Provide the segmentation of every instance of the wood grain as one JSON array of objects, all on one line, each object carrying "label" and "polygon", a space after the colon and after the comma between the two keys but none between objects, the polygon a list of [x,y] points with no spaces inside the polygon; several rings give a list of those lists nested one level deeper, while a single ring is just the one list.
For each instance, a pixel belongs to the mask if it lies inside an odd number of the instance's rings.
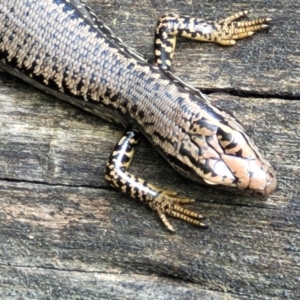
[{"label": "wood grain", "polygon": [[[278,172],[278,190],[266,199],[260,199],[228,188],[200,186],[181,177],[165,162],[148,142],[143,140],[134,159],[131,171],[158,185],[178,191],[197,200],[191,207],[207,216],[208,230],[203,230],[171,218],[171,222],[177,230],[175,234],[168,233],[156,215],[141,204],[109,188],[103,177],[104,165],[111,150],[122,134],[122,129],[40,92],[4,73],[0,75],[0,298],[9,299],[195,299],[299,299],[300,197],[299,191],[300,177],[300,133],[299,69],[296,65],[299,37],[295,36],[297,2],[251,1],[254,17],[272,13],[276,20],[268,32],[260,33],[248,40],[240,41],[236,47],[225,48],[214,45],[184,42],[178,45],[175,68],[177,73],[196,86],[224,92],[208,95],[212,102],[234,113]],[[206,16],[223,16],[250,6],[244,1],[227,1],[221,4],[217,1],[91,1],[92,8],[131,46],[150,57],[154,19],[167,11]],[[229,95],[223,91],[238,91],[243,97]]]}]

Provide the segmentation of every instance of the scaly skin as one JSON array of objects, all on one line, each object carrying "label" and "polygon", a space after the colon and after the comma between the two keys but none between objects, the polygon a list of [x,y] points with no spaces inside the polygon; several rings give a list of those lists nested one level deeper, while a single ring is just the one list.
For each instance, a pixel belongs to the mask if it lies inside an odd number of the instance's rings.
[{"label": "scaly skin", "polygon": [[[127,172],[130,163],[137,132],[144,135],[178,172],[197,182],[205,182],[209,184],[220,184],[253,191],[260,194],[267,195],[275,189],[276,180],[273,168],[261,155],[242,127],[233,117],[211,105],[202,94],[188,86],[173,75],[145,62],[138,54],[123,45],[122,41],[112,35],[110,30],[101,23],[80,0],[39,0],[35,1],[21,0],[0,0],[0,50],[1,66],[11,73],[31,84],[47,92],[108,120],[118,122],[129,128],[132,136],[125,136],[116,147],[109,160],[106,171],[106,179],[115,187],[129,195],[144,202],[157,212],[169,229],[174,230],[166,218],[167,214],[197,225],[203,226],[200,215],[182,207],[181,204],[191,202],[191,199],[178,197],[176,193],[160,189]],[[250,35],[248,30],[261,29],[266,19],[232,23],[236,15],[214,24],[216,32],[212,32],[210,36],[221,36],[223,41],[224,31],[228,36],[228,41]],[[246,36],[239,28],[248,28]]]}]

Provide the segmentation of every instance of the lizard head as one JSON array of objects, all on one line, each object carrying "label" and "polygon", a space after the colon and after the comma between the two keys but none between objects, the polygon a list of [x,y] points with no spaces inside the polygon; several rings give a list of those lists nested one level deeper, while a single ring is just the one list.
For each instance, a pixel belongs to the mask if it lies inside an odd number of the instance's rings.
[{"label": "lizard head", "polygon": [[[176,146],[176,155],[169,161],[174,168],[185,176],[195,181],[204,182],[211,185],[225,185],[247,190],[251,190],[260,195],[269,195],[276,187],[276,179],[275,172],[269,162],[265,160],[255,145],[245,132],[241,125],[229,114],[220,110],[209,104],[204,109],[203,104],[196,103],[193,116],[189,123],[189,129],[182,136],[181,140]],[[201,109],[197,114],[197,106],[201,105]]]}]

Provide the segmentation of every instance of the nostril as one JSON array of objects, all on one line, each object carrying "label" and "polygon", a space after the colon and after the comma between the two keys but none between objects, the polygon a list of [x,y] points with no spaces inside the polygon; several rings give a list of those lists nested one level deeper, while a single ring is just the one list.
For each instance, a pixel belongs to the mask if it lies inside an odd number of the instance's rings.
[{"label": "nostril", "polygon": [[265,189],[265,195],[267,195],[274,191],[276,188],[277,184],[277,180],[275,176],[274,172],[270,172],[268,177],[269,182]]}]

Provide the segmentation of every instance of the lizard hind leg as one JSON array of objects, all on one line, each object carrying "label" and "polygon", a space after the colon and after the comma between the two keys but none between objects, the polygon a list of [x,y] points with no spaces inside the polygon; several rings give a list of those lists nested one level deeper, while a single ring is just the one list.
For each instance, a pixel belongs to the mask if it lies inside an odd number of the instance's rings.
[{"label": "lizard hind leg", "polygon": [[200,221],[204,217],[191,210],[185,208],[180,205],[193,202],[193,199],[178,196],[176,192],[160,189],[140,178],[128,172],[129,167],[133,156],[135,147],[139,139],[139,133],[132,130],[127,130],[115,147],[108,160],[106,167],[105,179],[110,183],[110,185],[133,198],[142,201],[159,214],[159,216],[167,228],[171,231],[175,231],[165,215],[169,215],[201,227],[207,227]]}]

